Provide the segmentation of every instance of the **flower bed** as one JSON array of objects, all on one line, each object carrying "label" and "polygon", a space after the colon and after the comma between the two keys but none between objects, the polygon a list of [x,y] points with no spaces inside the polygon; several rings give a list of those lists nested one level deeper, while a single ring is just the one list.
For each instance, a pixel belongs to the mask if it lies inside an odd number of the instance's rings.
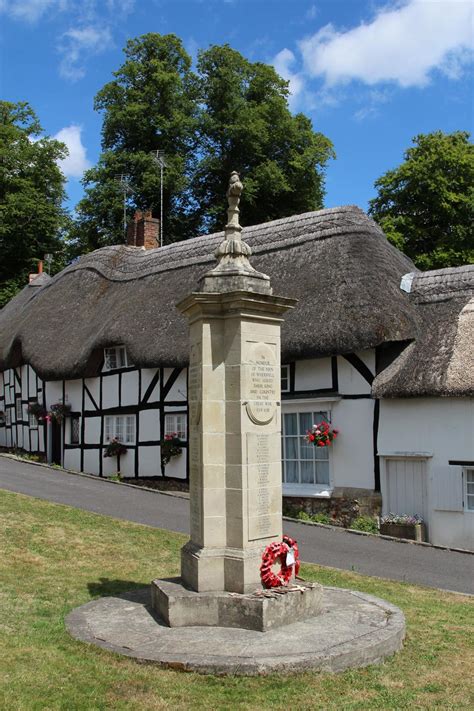
[{"label": "flower bed", "polygon": [[425,525],[421,516],[417,515],[396,515],[391,513],[386,516],[382,517],[380,524],[380,534],[420,542],[426,541],[426,532]]}]

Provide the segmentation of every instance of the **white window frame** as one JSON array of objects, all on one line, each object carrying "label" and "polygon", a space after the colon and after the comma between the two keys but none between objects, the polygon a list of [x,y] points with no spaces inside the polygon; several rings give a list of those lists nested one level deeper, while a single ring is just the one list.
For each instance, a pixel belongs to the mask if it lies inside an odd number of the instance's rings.
[{"label": "white window frame", "polygon": [[[314,425],[314,415],[320,412],[322,416],[315,420],[320,421],[324,418],[329,424],[331,421],[331,410],[321,402],[321,409],[319,409],[317,403],[313,403],[311,408],[302,408],[295,410],[294,409],[282,411],[282,467],[283,489],[284,495],[295,496],[307,495],[324,496],[330,496],[332,491],[331,458],[331,447],[319,448],[320,452],[327,453],[327,457],[323,460],[328,462],[328,483],[316,482],[301,482],[301,462],[306,462],[310,461],[317,462],[316,453],[316,449],[313,444],[303,445],[305,433],[300,432],[300,415],[305,415],[312,414],[313,423]],[[285,457],[286,453],[285,442],[287,438],[297,436],[300,440],[298,447],[298,458],[289,460]],[[286,461],[294,461],[298,462],[298,481],[286,481]],[[286,434],[286,424],[285,415],[296,415],[298,432],[296,435],[290,434]],[[313,459],[301,457],[300,446],[308,446],[314,449],[314,455]],[[315,463],[314,468],[315,476],[317,473],[317,467]]]},{"label": "white window frame", "polygon": [[110,347],[104,348],[104,362],[103,371],[109,371],[118,370],[129,367],[132,365],[129,360],[127,351],[125,346],[121,345]]},{"label": "white window frame", "polygon": [[[290,384],[290,365],[284,364],[286,365],[281,365],[281,393],[289,392],[291,387]],[[286,381],[286,387],[284,387],[284,381]]]},{"label": "white window frame", "polygon": [[164,435],[176,435],[182,442],[187,440],[187,412],[175,412],[173,413],[165,413],[164,428]]},{"label": "white window frame", "polygon": [[136,442],[136,420],[135,415],[106,415],[104,422],[104,439],[106,444],[113,439],[118,439],[123,445],[134,445]]},{"label": "white window frame", "polygon": [[474,514],[474,467],[467,467],[463,469],[464,491],[464,510]]},{"label": "white window frame", "polygon": [[23,420],[23,405],[21,400],[22,399],[18,397],[16,398],[15,399],[15,410],[16,422],[24,421]]}]

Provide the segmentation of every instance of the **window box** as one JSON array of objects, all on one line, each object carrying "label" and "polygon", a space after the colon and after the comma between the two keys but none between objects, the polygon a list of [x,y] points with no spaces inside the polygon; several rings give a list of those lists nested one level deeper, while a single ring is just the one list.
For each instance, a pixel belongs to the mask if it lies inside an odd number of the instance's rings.
[{"label": "window box", "polygon": [[418,523],[414,524],[406,523],[395,523],[390,522],[386,523],[381,523],[380,528],[380,534],[408,540],[413,540],[419,542],[426,541],[426,531],[424,523]]}]

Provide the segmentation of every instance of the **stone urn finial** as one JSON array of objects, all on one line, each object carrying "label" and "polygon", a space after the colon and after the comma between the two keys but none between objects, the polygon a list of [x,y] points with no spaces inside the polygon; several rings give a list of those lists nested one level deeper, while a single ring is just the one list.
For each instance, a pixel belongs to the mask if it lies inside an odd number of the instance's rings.
[{"label": "stone urn finial", "polygon": [[226,240],[232,239],[232,238],[240,240],[240,234],[242,229],[239,223],[239,208],[240,198],[243,188],[239,175],[236,171],[232,171],[227,192],[228,206],[227,214],[228,220],[225,230],[225,236]]},{"label": "stone urn finial", "polygon": [[249,245],[241,239],[242,228],[239,222],[239,206],[243,185],[237,172],[233,171],[230,176],[228,189],[226,194],[228,202],[227,221],[224,231],[224,238],[214,254],[219,263],[201,279],[202,291],[219,292],[241,290],[247,290],[262,293],[271,293],[269,277],[255,270],[251,265],[249,261],[252,251]]}]

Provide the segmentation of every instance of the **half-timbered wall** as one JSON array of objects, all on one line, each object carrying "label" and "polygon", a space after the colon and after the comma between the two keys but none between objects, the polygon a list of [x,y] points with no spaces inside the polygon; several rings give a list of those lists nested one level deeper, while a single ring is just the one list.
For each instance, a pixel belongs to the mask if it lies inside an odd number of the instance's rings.
[{"label": "half-timbered wall", "polygon": [[33,453],[44,453],[46,444],[44,426],[36,422],[34,418],[29,416],[28,407],[30,403],[37,402],[44,405],[44,391],[43,382],[28,364],[23,366],[0,373],[0,411],[3,415],[0,422],[0,446],[12,448],[17,447]]},{"label": "half-timbered wall", "polygon": [[[26,414],[21,422],[16,421],[15,401],[20,396],[26,412],[27,403],[36,400],[49,408],[53,403],[62,402],[70,405],[70,414],[60,429],[60,460],[65,468],[106,476],[116,473],[118,466],[117,458],[105,458],[106,427],[113,417],[133,418],[134,442],[127,445],[127,452],[120,457],[120,473],[126,477],[144,477],[163,476],[186,478],[188,470],[187,437],[183,440],[183,453],[172,459],[164,469],[161,465],[160,442],[166,433],[166,418],[187,412],[187,369],[158,368],[154,369],[124,368],[104,371],[95,378],[42,382],[28,365],[18,369],[6,371],[1,376],[0,411],[9,409],[11,425],[0,425],[0,444],[8,447],[17,446],[30,451],[46,452],[49,460],[53,458],[53,426],[30,426]],[[358,354],[300,361],[285,365],[285,390],[282,394],[282,414],[323,412],[340,432],[338,440],[328,452],[329,470],[327,485],[306,484],[301,480],[285,486],[285,493],[327,495],[336,487],[354,487],[372,490],[379,486],[376,446],[378,423],[378,403],[371,398],[370,390],[375,371],[375,351],[365,351]]]}]

